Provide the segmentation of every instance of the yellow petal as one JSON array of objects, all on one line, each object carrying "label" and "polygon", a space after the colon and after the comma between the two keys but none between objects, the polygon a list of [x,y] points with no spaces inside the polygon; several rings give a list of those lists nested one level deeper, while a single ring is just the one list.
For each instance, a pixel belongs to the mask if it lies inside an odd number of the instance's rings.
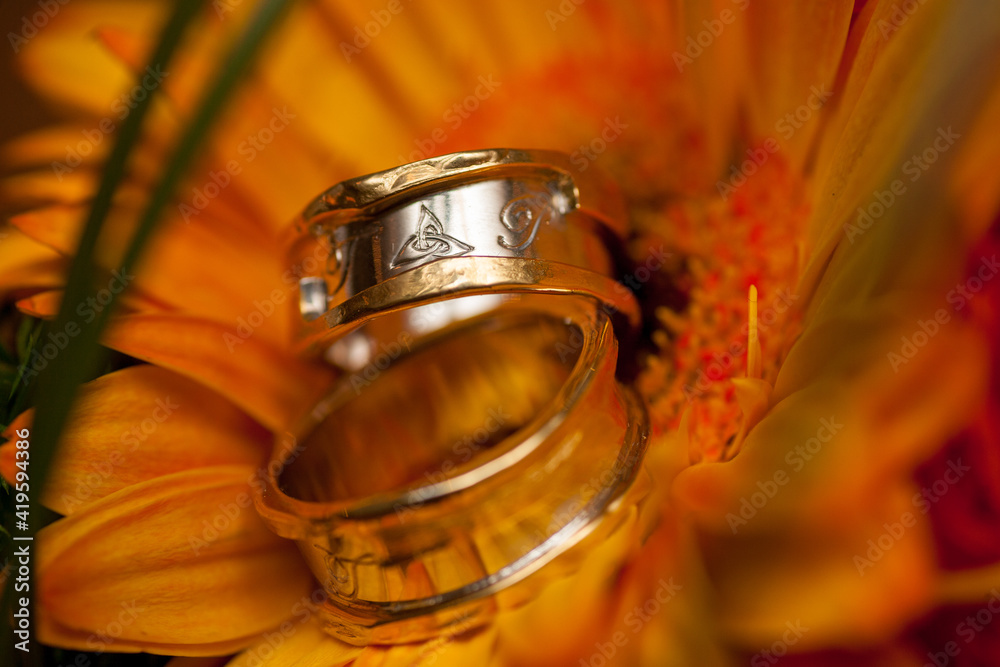
[{"label": "yellow petal", "polygon": [[18,62],[26,80],[52,98],[63,104],[86,110],[93,114],[117,117],[118,109],[114,102],[133,86],[131,73],[112,57],[96,37],[95,30],[112,17],[114,21],[133,26],[142,26],[145,32],[154,34],[163,14],[162,6],[152,3],[89,2],[81,6],[63,5],[36,38],[31,40],[20,53]]},{"label": "yellow petal", "polygon": [[928,1],[900,21],[896,2],[879,2],[852,65],[837,115],[828,129],[816,166],[815,213],[810,224],[810,245],[815,249],[798,290],[818,307],[825,298],[845,303],[885,292],[885,285],[896,284],[912,292],[947,289],[972,240],[980,235],[991,221],[1000,193],[1000,174],[991,169],[979,174],[980,191],[974,207],[960,202],[956,196],[969,193],[968,187],[953,182],[953,178],[997,154],[1000,145],[992,138],[994,123],[983,115],[997,106],[988,96],[1000,86],[1000,54],[994,46],[1000,41],[1000,6],[965,0],[950,2]]},{"label": "yellow petal", "polygon": [[[17,307],[23,313],[42,319],[54,319],[58,312],[64,297],[64,290],[50,290],[41,292],[15,302]],[[145,297],[141,292],[135,291],[124,293],[119,303],[124,308],[129,311],[152,312],[161,312],[165,310],[164,306]]]},{"label": "yellow petal", "polygon": [[[600,543],[573,557],[577,569],[570,575],[556,581],[548,581],[544,570],[525,582],[526,586],[538,588],[537,596],[521,608],[502,611],[495,622],[499,636],[498,651],[509,664],[526,665],[565,664],[589,653],[593,648],[591,638],[612,622],[617,600],[625,593],[616,586],[620,567],[637,547],[637,507],[632,507],[625,513],[617,530]],[[544,644],[538,644],[538,636],[546,636]]]},{"label": "yellow petal", "polygon": [[[135,295],[128,303],[134,309],[160,311],[172,309],[235,325],[240,317],[248,317],[259,303],[281,310],[281,315],[267,318],[255,333],[277,342],[288,340],[293,319],[295,282],[290,273],[282,274],[284,256],[275,249],[273,240],[239,223],[240,217],[230,217],[223,225],[207,214],[188,225],[176,219],[159,232],[152,248],[128,283]],[[67,256],[74,253],[90,205],[55,205],[12,217],[11,223],[25,234]],[[132,235],[141,200],[134,194],[124,202],[119,200],[108,220],[96,258],[100,265],[112,272],[116,269],[126,246]],[[112,282],[108,287],[120,289],[118,283]]]},{"label": "yellow petal", "polygon": [[[310,137],[303,134],[299,119],[301,105],[291,106],[264,84],[241,96],[218,121],[207,147],[209,155],[203,168],[188,177],[189,185],[181,189],[180,202],[187,206],[185,220],[205,221],[223,215],[219,205],[227,201],[254,214],[249,218],[259,225],[258,230],[276,231],[285,227],[310,199],[335,182],[329,174],[330,158],[316,148]],[[207,79],[206,63],[212,60],[203,51],[218,49],[218,26],[207,24],[196,30],[199,44],[189,49],[190,56],[183,55],[171,66],[177,75],[164,82],[165,91],[180,116],[189,113],[199,93],[195,85]],[[108,26],[97,32],[106,49],[140,77],[146,61],[147,40],[134,32]],[[207,205],[194,205],[205,200],[201,193],[207,188],[214,188],[219,179],[224,179],[222,196],[208,198]],[[322,95],[323,86],[313,92]]]},{"label": "yellow petal", "polygon": [[[92,652],[137,653],[141,652],[165,655],[188,656],[213,656],[233,654],[243,649],[248,643],[248,638],[240,638],[235,640],[187,645],[172,643],[159,644],[155,642],[125,638],[124,636],[113,637],[111,633],[117,633],[119,627],[123,627],[119,621],[112,621],[108,626],[110,630],[81,630],[69,628],[54,621],[42,611],[36,616],[37,626],[37,635],[43,643],[61,648]],[[208,664],[224,664],[224,662]]]},{"label": "yellow petal", "polygon": [[791,626],[796,630],[795,652],[838,646],[859,647],[888,641],[931,607],[934,588],[933,540],[928,520],[915,511],[910,501],[911,491],[883,494],[881,507],[854,525],[856,532],[851,538],[826,532],[822,526],[827,517],[817,517],[815,528],[753,536],[736,544],[730,538],[705,539],[709,574],[718,594],[717,619],[728,636],[752,653],[768,648]]},{"label": "yellow petal", "polygon": [[35,207],[56,204],[72,204],[89,200],[98,184],[97,172],[82,166],[67,173],[54,174],[51,168],[22,172],[0,179],[0,200],[7,207],[13,210],[25,210]]},{"label": "yellow petal", "polygon": [[464,667],[472,665],[487,665],[494,654],[494,645],[496,641],[496,633],[491,627],[482,630],[454,637],[445,636],[420,643],[387,647],[367,647],[353,664],[353,667],[439,667]]},{"label": "yellow petal", "polygon": [[[46,485],[42,502],[60,514],[72,514],[115,492],[134,484],[181,471],[220,465],[260,466],[266,454],[269,437],[263,429],[229,402],[200,384],[170,371],[153,366],[142,365],[107,374],[83,386]],[[8,481],[13,477],[14,444],[10,442],[0,448],[0,467]],[[34,416],[29,410],[15,421],[19,429]]]},{"label": "yellow petal", "polygon": [[227,663],[226,667],[337,667],[348,663],[360,654],[364,649],[341,642],[325,632],[317,614],[318,606],[303,603],[296,611],[293,617],[274,630],[267,633],[233,660]]},{"label": "yellow petal", "polygon": [[852,3],[841,0],[823,0],[819,2],[798,3],[779,0],[755,1],[746,5],[745,16],[737,16],[738,21],[748,21],[746,53],[750,79],[746,88],[751,126],[750,133],[753,139],[773,138],[791,157],[791,162],[799,169],[823,120],[836,101],[833,97],[833,85],[848,32],[852,11]]},{"label": "yellow petal", "polygon": [[4,250],[0,254],[0,294],[4,295],[23,290],[35,291],[58,286],[63,283],[67,264],[59,254],[35,242],[17,229],[5,226],[0,228],[0,244]]},{"label": "yellow petal", "polygon": [[[294,419],[312,407],[335,377],[331,370],[301,361],[267,343],[250,329],[246,330],[177,314],[173,315],[128,315],[117,318],[106,333],[104,341],[109,347],[192,378],[222,394],[272,430],[279,431],[286,429]],[[279,318],[283,312],[277,311],[271,315]]]},{"label": "yellow petal", "polygon": [[[225,466],[182,472],[133,485],[43,529],[37,536],[38,612],[59,626],[79,632],[104,633],[146,650],[184,655],[211,655],[222,642],[240,642],[247,646],[255,636],[278,625],[292,615],[294,606],[309,595],[313,582],[294,544],[277,537],[265,527],[252,506],[248,481],[254,470],[248,466]],[[107,650],[115,651],[116,641],[109,641]],[[41,641],[52,641],[43,634]]]},{"label": "yellow petal", "polygon": [[[61,125],[43,128],[19,136],[0,146],[0,163],[8,167],[23,170],[32,167],[50,167],[52,162],[57,161],[66,162],[69,151],[74,149],[87,138],[83,133],[94,128],[86,125]],[[102,142],[88,151],[85,148],[86,156],[74,151],[88,167],[99,165],[106,155],[110,142]]]},{"label": "yellow petal", "polygon": [[51,291],[41,292],[32,296],[17,301],[16,306],[20,312],[41,319],[53,319],[57,314],[63,298],[63,290],[49,290]]}]

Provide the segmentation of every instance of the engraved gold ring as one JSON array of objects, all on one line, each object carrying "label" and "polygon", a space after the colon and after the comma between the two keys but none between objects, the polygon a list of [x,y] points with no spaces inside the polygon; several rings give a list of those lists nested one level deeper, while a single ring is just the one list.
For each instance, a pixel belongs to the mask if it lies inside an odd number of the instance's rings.
[{"label": "engraved gold ring", "polygon": [[[582,173],[574,172],[566,155],[553,151],[494,149],[444,155],[339,183],[312,201],[292,229],[292,260],[296,266],[317,267],[299,279],[300,311],[306,321],[304,346],[342,339],[348,332],[364,327],[369,351],[378,340],[408,332],[417,336],[468,316],[472,311],[494,309],[514,299],[522,309],[542,294],[576,295],[595,301],[635,326],[640,313],[632,293],[612,278],[616,258],[614,250],[625,230],[624,206],[615,184],[595,168]],[[342,366],[357,367],[366,361],[364,354],[352,363],[341,358]],[[480,294],[480,299],[448,300]]]},{"label": "engraved gold ring", "polygon": [[[298,225],[293,258],[320,249],[330,262],[302,280],[301,311],[310,320],[309,343],[343,343],[351,330],[376,338],[402,333],[412,337],[404,352],[357,383],[358,371],[344,373],[323,400],[303,414],[289,438],[277,442],[263,487],[254,493],[258,511],[274,532],[296,541],[327,596],[321,615],[329,632],[352,644],[399,643],[466,631],[532,599],[549,581],[576,570],[588,549],[622,527],[649,484],[642,464],[650,426],[642,403],[616,379],[618,345],[612,315],[634,325],[639,316],[634,296],[610,277],[614,264],[609,238],[624,233],[623,208],[608,181],[571,175],[565,155],[536,151],[494,150],[456,154],[428,160],[336,185],[310,205]],[[453,307],[422,327],[406,316],[441,301]],[[471,310],[462,304],[485,295],[503,298]]]}]

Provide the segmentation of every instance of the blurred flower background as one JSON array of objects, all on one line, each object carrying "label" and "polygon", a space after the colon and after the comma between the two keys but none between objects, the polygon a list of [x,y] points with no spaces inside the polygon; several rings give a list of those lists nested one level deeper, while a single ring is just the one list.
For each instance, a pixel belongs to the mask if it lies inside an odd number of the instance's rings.
[{"label": "blurred flower background", "polygon": [[[5,64],[28,88],[4,82],[5,145],[0,149],[0,278],[7,434],[33,424],[29,408],[50,400],[41,373],[60,362],[66,326],[44,328],[60,307],[69,266],[116,136],[152,101],[96,245],[93,301],[73,301],[68,320],[81,328],[99,319],[112,294],[122,297],[101,342],[113,352],[88,373],[41,499],[50,511],[38,540],[35,628],[49,664],[162,664],[166,659],[116,655],[135,651],[182,656],[175,664],[298,665],[841,665],[1000,665],[1000,280],[1000,172],[1000,7],[974,0],[788,1],[771,0],[426,2],[419,0],[295,3],[276,26],[163,209],[162,219],[137,270],[119,270],[134,231],[237,35],[252,24],[259,3],[242,0],[206,1],[168,64],[148,64],[172,3],[101,0],[4,3]],[[644,306],[644,330],[621,356],[655,423],[649,465],[658,486],[614,539],[587,557],[579,574],[486,628],[415,646],[353,650],[323,636],[315,620],[314,584],[292,545],[270,534],[252,511],[240,512],[213,538],[203,528],[246,489],[272,438],[334,379],[330,368],[292,354],[295,271],[276,248],[279,234],[309,199],[338,180],[450,151],[498,146],[552,148],[570,152],[575,169],[606,168],[624,188],[631,216],[629,283]],[[749,339],[749,287],[756,287],[759,343]],[[0,471],[12,480],[16,450],[0,447]]]}]

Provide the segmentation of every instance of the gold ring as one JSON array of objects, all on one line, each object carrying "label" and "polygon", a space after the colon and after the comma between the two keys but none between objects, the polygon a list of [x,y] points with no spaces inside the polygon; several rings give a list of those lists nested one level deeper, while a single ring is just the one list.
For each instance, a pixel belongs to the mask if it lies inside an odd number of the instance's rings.
[{"label": "gold ring", "polygon": [[[500,608],[529,600],[543,569],[551,577],[572,569],[575,554],[613,531],[644,485],[638,484],[649,428],[644,406],[615,379],[618,345],[611,316],[638,324],[639,312],[633,293],[610,278],[615,268],[614,244],[624,233],[623,207],[612,183],[591,173],[586,182],[570,174],[567,157],[549,152],[498,150],[461,153],[428,160],[338,184],[309,205],[294,231],[293,257],[304,266],[310,257],[324,260],[300,279],[301,311],[310,324],[306,344],[332,343],[333,359],[348,372],[294,428],[294,439],[276,443],[265,486],[254,495],[260,514],[277,534],[296,540],[328,597],[322,612],[329,632],[353,644],[408,642],[484,623]],[[384,363],[371,360],[379,340]]]},{"label": "gold ring", "polygon": [[[503,306],[513,298],[521,309],[537,300],[521,298],[535,294],[573,295],[594,302],[634,326],[639,320],[638,304],[629,289],[612,279],[616,260],[615,248],[625,229],[624,208],[615,184],[594,168],[582,174],[572,172],[568,157],[558,152],[499,149],[458,153],[429,159],[340,183],[314,199],[291,230],[292,261],[298,270],[301,314],[307,322],[303,345],[307,347],[332,341],[379,318],[382,330],[420,334],[465,317],[472,303],[478,312]],[[418,307],[435,303],[437,316],[433,318]],[[366,339],[373,343],[382,337],[366,326]],[[340,364],[348,368],[363,366],[364,357]],[[444,301],[460,297],[469,297],[452,304]]]},{"label": "gold ring", "polygon": [[430,638],[457,626],[467,629],[488,621],[501,606],[496,595],[503,590],[507,607],[530,599],[529,575],[553,577],[570,571],[574,557],[612,532],[646,486],[636,483],[647,442],[648,419],[641,403],[615,379],[617,343],[607,314],[583,305],[572,320],[531,312],[481,315],[465,321],[462,327],[424,340],[358,391],[351,382],[341,381],[275,450],[264,491],[256,496],[259,513],[277,534],[296,540],[328,597],[322,610],[327,630],[350,644],[399,643]]}]

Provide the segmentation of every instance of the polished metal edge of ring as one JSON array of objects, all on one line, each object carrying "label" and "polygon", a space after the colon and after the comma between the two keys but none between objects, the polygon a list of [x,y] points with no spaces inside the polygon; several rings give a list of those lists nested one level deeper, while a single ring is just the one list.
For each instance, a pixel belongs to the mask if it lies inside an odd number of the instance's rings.
[{"label": "polished metal edge of ring", "polygon": [[[529,149],[510,149],[498,148],[459,152],[430,158],[340,182],[316,197],[304,210],[301,217],[302,222],[307,225],[326,213],[365,210],[377,213],[378,207],[394,205],[401,196],[408,198],[432,189],[445,180],[449,188],[457,181],[470,178],[492,178],[505,171],[520,169],[546,169],[557,174],[566,192],[574,194],[576,199],[584,198],[582,205],[587,207],[592,198],[603,205],[594,208],[596,213],[610,220],[612,225],[619,225],[624,219],[624,207],[609,205],[616,197],[608,197],[609,192],[617,193],[617,185],[598,170],[594,170],[586,177],[572,168],[569,156],[557,151]],[[581,189],[576,186],[580,180],[586,180]]]},{"label": "polished metal edge of ring", "polygon": [[[360,293],[333,307],[322,315],[326,328],[343,327],[345,332],[375,317],[442,300],[464,296],[496,294],[542,294],[585,297],[603,305],[606,313],[622,313],[633,328],[639,325],[641,314],[634,295],[611,278],[572,266],[537,260],[487,257],[483,258],[450,258],[422,266],[376,287],[378,300],[369,293]],[[427,286],[438,287],[437,291],[428,291]]]}]

